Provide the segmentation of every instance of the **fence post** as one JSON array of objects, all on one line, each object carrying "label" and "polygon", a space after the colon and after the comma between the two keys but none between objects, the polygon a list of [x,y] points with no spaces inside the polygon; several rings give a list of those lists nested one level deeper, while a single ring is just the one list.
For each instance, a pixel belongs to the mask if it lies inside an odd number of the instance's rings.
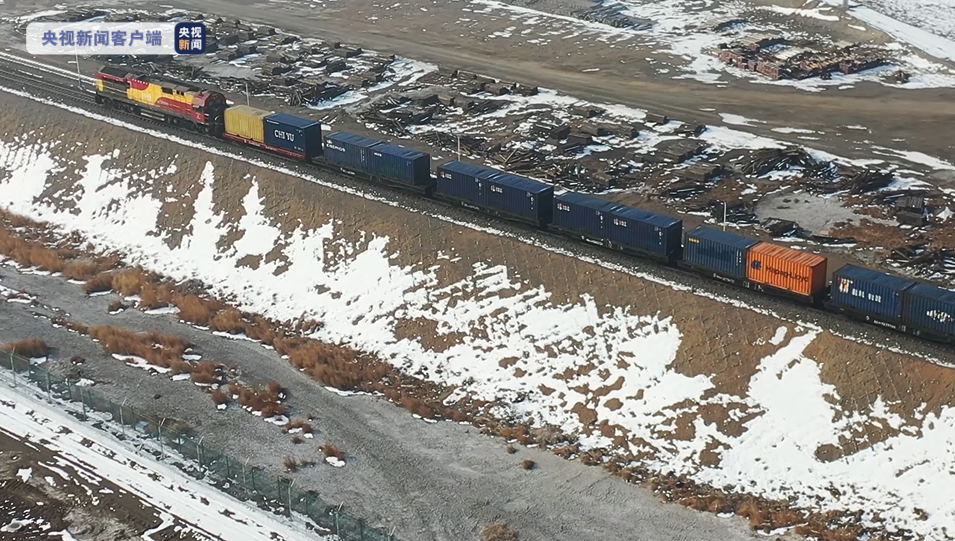
[{"label": "fence post", "polygon": [[10,356],[10,365],[13,376],[13,387],[17,387],[16,378],[16,371],[14,363],[14,357],[16,349],[14,347],[11,351]]},{"label": "fence post", "polygon": [[203,467],[202,453],[202,447],[201,443],[203,438],[204,438],[204,435],[202,435],[196,446],[197,452],[197,459],[201,470],[204,466]]},{"label": "fence post", "polygon": [[48,399],[52,400],[51,389],[50,371],[45,371],[47,387]]},{"label": "fence post", "polygon": [[254,494],[258,494],[258,489],[257,491],[255,480],[255,472],[256,472],[255,468],[252,468],[250,472],[251,482],[252,491]]},{"label": "fence post", "polygon": [[158,439],[160,447],[161,455],[162,458],[164,458],[164,450],[162,438],[162,426],[167,418],[163,418],[160,423],[158,429]]},{"label": "fence post", "polygon": [[294,483],[295,479],[291,479],[289,484],[288,491],[288,507],[287,516],[291,517],[292,509],[292,503],[291,499],[292,487]]},{"label": "fence post", "polygon": [[124,416],[123,412],[125,407],[126,401],[129,399],[125,397],[123,402],[120,406],[120,417],[121,427],[124,438],[126,437],[125,428]]}]

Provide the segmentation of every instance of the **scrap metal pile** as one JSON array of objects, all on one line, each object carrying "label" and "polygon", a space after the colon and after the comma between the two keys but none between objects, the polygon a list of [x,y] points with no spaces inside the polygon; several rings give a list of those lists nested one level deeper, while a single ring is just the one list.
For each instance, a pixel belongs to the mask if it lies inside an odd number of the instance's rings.
[{"label": "scrap metal pile", "polygon": [[887,51],[876,47],[849,43],[839,43],[826,47],[820,47],[808,42],[792,42],[780,36],[768,34],[754,34],[735,42],[721,44],[711,53],[723,62],[745,70],[754,71],[773,79],[805,79],[813,77],[830,78],[833,73],[852,74],[888,64]]},{"label": "scrap metal pile", "polygon": [[944,248],[930,248],[927,243],[921,243],[900,247],[892,250],[887,259],[894,266],[905,269],[910,273],[921,277],[955,276],[955,250]]}]

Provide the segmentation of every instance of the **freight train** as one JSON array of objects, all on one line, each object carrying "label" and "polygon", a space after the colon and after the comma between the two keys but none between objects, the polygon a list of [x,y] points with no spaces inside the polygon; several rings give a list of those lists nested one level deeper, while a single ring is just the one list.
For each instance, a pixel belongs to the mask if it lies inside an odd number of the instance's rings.
[{"label": "freight train", "polygon": [[431,155],[364,136],[339,131],[323,136],[321,122],[286,114],[273,113],[243,105],[229,106],[224,94],[107,66],[96,75],[96,103],[117,109],[360,178],[416,191],[424,196],[468,208],[478,212],[520,222],[592,244],[654,260],[719,281],[838,313],[866,322],[942,343],[955,344],[955,291],[849,264],[835,271],[831,282],[827,281],[827,257],[702,226],[684,234],[682,220],[574,192],[555,193],[553,185],[486,167],[454,161],[439,166],[432,175]]}]

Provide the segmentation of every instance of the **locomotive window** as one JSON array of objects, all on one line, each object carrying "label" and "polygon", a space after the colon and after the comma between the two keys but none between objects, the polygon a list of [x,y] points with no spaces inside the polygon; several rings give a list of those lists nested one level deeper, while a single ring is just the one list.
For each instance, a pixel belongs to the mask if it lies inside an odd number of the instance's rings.
[{"label": "locomotive window", "polygon": [[163,93],[168,94],[173,94],[172,90],[164,87],[162,89]]}]

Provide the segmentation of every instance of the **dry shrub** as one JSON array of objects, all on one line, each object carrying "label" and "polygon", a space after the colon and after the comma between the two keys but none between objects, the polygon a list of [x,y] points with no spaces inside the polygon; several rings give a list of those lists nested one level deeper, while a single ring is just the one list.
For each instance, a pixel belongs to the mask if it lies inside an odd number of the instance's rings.
[{"label": "dry shrub", "polygon": [[68,320],[60,316],[56,316],[50,320],[52,324],[60,326],[81,334],[89,334],[89,327],[83,323],[72,320]]},{"label": "dry shrub", "polygon": [[521,465],[522,469],[526,470],[530,470],[534,469],[536,465],[535,461],[528,459],[526,459],[522,461]]},{"label": "dry shrub", "polygon": [[35,358],[44,357],[49,353],[49,348],[44,341],[37,338],[30,338],[18,341],[6,343],[0,346],[0,350],[7,352],[13,352],[18,355],[25,357]]},{"label": "dry shrub", "polygon": [[299,444],[303,443],[303,439],[301,437],[296,435],[291,440],[293,444]]},{"label": "dry shrub", "polygon": [[308,423],[303,423],[301,427],[304,434],[309,434],[313,433],[313,427]]},{"label": "dry shrub", "polygon": [[342,450],[338,446],[331,444],[323,444],[317,448],[323,453],[325,457],[334,457],[340,460],[344,460],[345,456]]},{"label": "dry shrub", "polygon": [[142,286],[140,293],[139,307],[144,309],[151,310],[166,307],[172,304],[173,296],[173,290],[171,284],[162,284],[156,285],[151,283],[147,283]]},{"label": "dry shrub", "polygon": [[214,314],[209,324],[210,328],[215,331],[224,332],[231,334],[242,334],[245,330],[246,323],[242,318],[241,313],[232,307]]},{"label": "dry shrub", "polygon": [[211,302],[204,300],[192,294],[181,296],[175,296],[172,301],[179,310],[179,316],[184,320],[199,325],[204,326],[208,326],[214,314]]},{"label": "dry shrub", "polygon": [[736,508],[736,513],[740,516],[748,519],[751,527],[755,528],[765,523],[767,518],[768,512],[760,507],[760,506],[756,500],[752,498],[748,498]]},{"label": "dry shrub", "polygon": [[84,288],[85,293],[90,294],[111,291],[113,282],[114,273],[108,272],[95,275],[85,281]]},{"label": "dry shrub", "polygon": [[794,526],[803,522],[803,517],[798,513],[790,509],[784,509],[771,513],[770,522],[772,529],[786,528]]},{"label": "dry shrub", "polygon": [[297,471],[298,467],[298,461],[292,457],[288,456],[283,460],[283,464],[287,471],[292,472]]},{"label": "dry shrub", "polygon": [[315,465],[315,461],[307,459],[299,459],[299,463],[298,461],[300,467],[308,467],[313,466]]},{"label": "dry shrub", "polygon": [[508,524],[501,522],[485,527],[481,535],[481,541],[519,541],[519,535]]},{"label": "dry shrub", "polygon": [[125,309],[125,304],[121,301],[112,301],[108,306],[108,312],[113,313]]},{"label": "dry shrub", "polygon": [[225,404],[229,401],[229,397],[221,390],[216,390],[211,393],[211,397],[213,401],[216,405],[220,405]]},{"label": "dry shrub", "polygon": [[111,289],[125,296],[139,295],[145,285],[152,282],[151,277],[140,267],[125,270],[112,274]]},{"label": "dry shrub", "polygon": [[[192,372],[193,366],[188,362],[184,361],[180,359],[172,359],[169,363],[170,372],[174,375],[183,374],[187,374]],[[196,376],[193,374],[193,378]]]},{"label": "dry shrub", "polygon": [[174,360],[182,361],[182,354],[191,344],[177,336],[157,332],[139,333],[127,329],[105,325],[99,325],[88,328],[90,337],[99,341],[104,348],[111,354],[136,356],[144,359],[150,364],[169,368]]},{"label": "dry shrub", "polygon": [[733,510],[726,498],[721,494],[713,494],[705,496],[694,496],[683,498],[678,501],[680,504],[698,511],[705,511],[713,513],[720,513],[729,512]]},{"label": "dry shrub", "polygon": [[71,280],[86,281],[96,276],[100,269],[100,265],[91,261],[73,261],[66,264],[62,271],[64,277]]},{"label": "dry shrub", "polygon": [[283,389],[279,383],[273,380],[268,383],[267,386],[268,390],[276,395],[281,393]]},{"label": "dry shrub", "polygon": [[191,380],[196,383],[205,384],[210,384],[215,383],[218,379],[218,365],[211,361],[204,361],[195,365],[192,371]]},{"label": "dry shrub", "polygon": [[508,445],[506,449],[507,453],[510,454],[514,454],[518,451],[517,450],[513,445]]},{"label": "dry shrub", "polygon": [[12,258],[21,266],[34,267],[51,272],[58,272],[63,270],[66,265],[64,259],[70,255],[68,251],[51,249],[44,246],[41,242],[24,240],[5,230],[0,230],[0,252]]}]

